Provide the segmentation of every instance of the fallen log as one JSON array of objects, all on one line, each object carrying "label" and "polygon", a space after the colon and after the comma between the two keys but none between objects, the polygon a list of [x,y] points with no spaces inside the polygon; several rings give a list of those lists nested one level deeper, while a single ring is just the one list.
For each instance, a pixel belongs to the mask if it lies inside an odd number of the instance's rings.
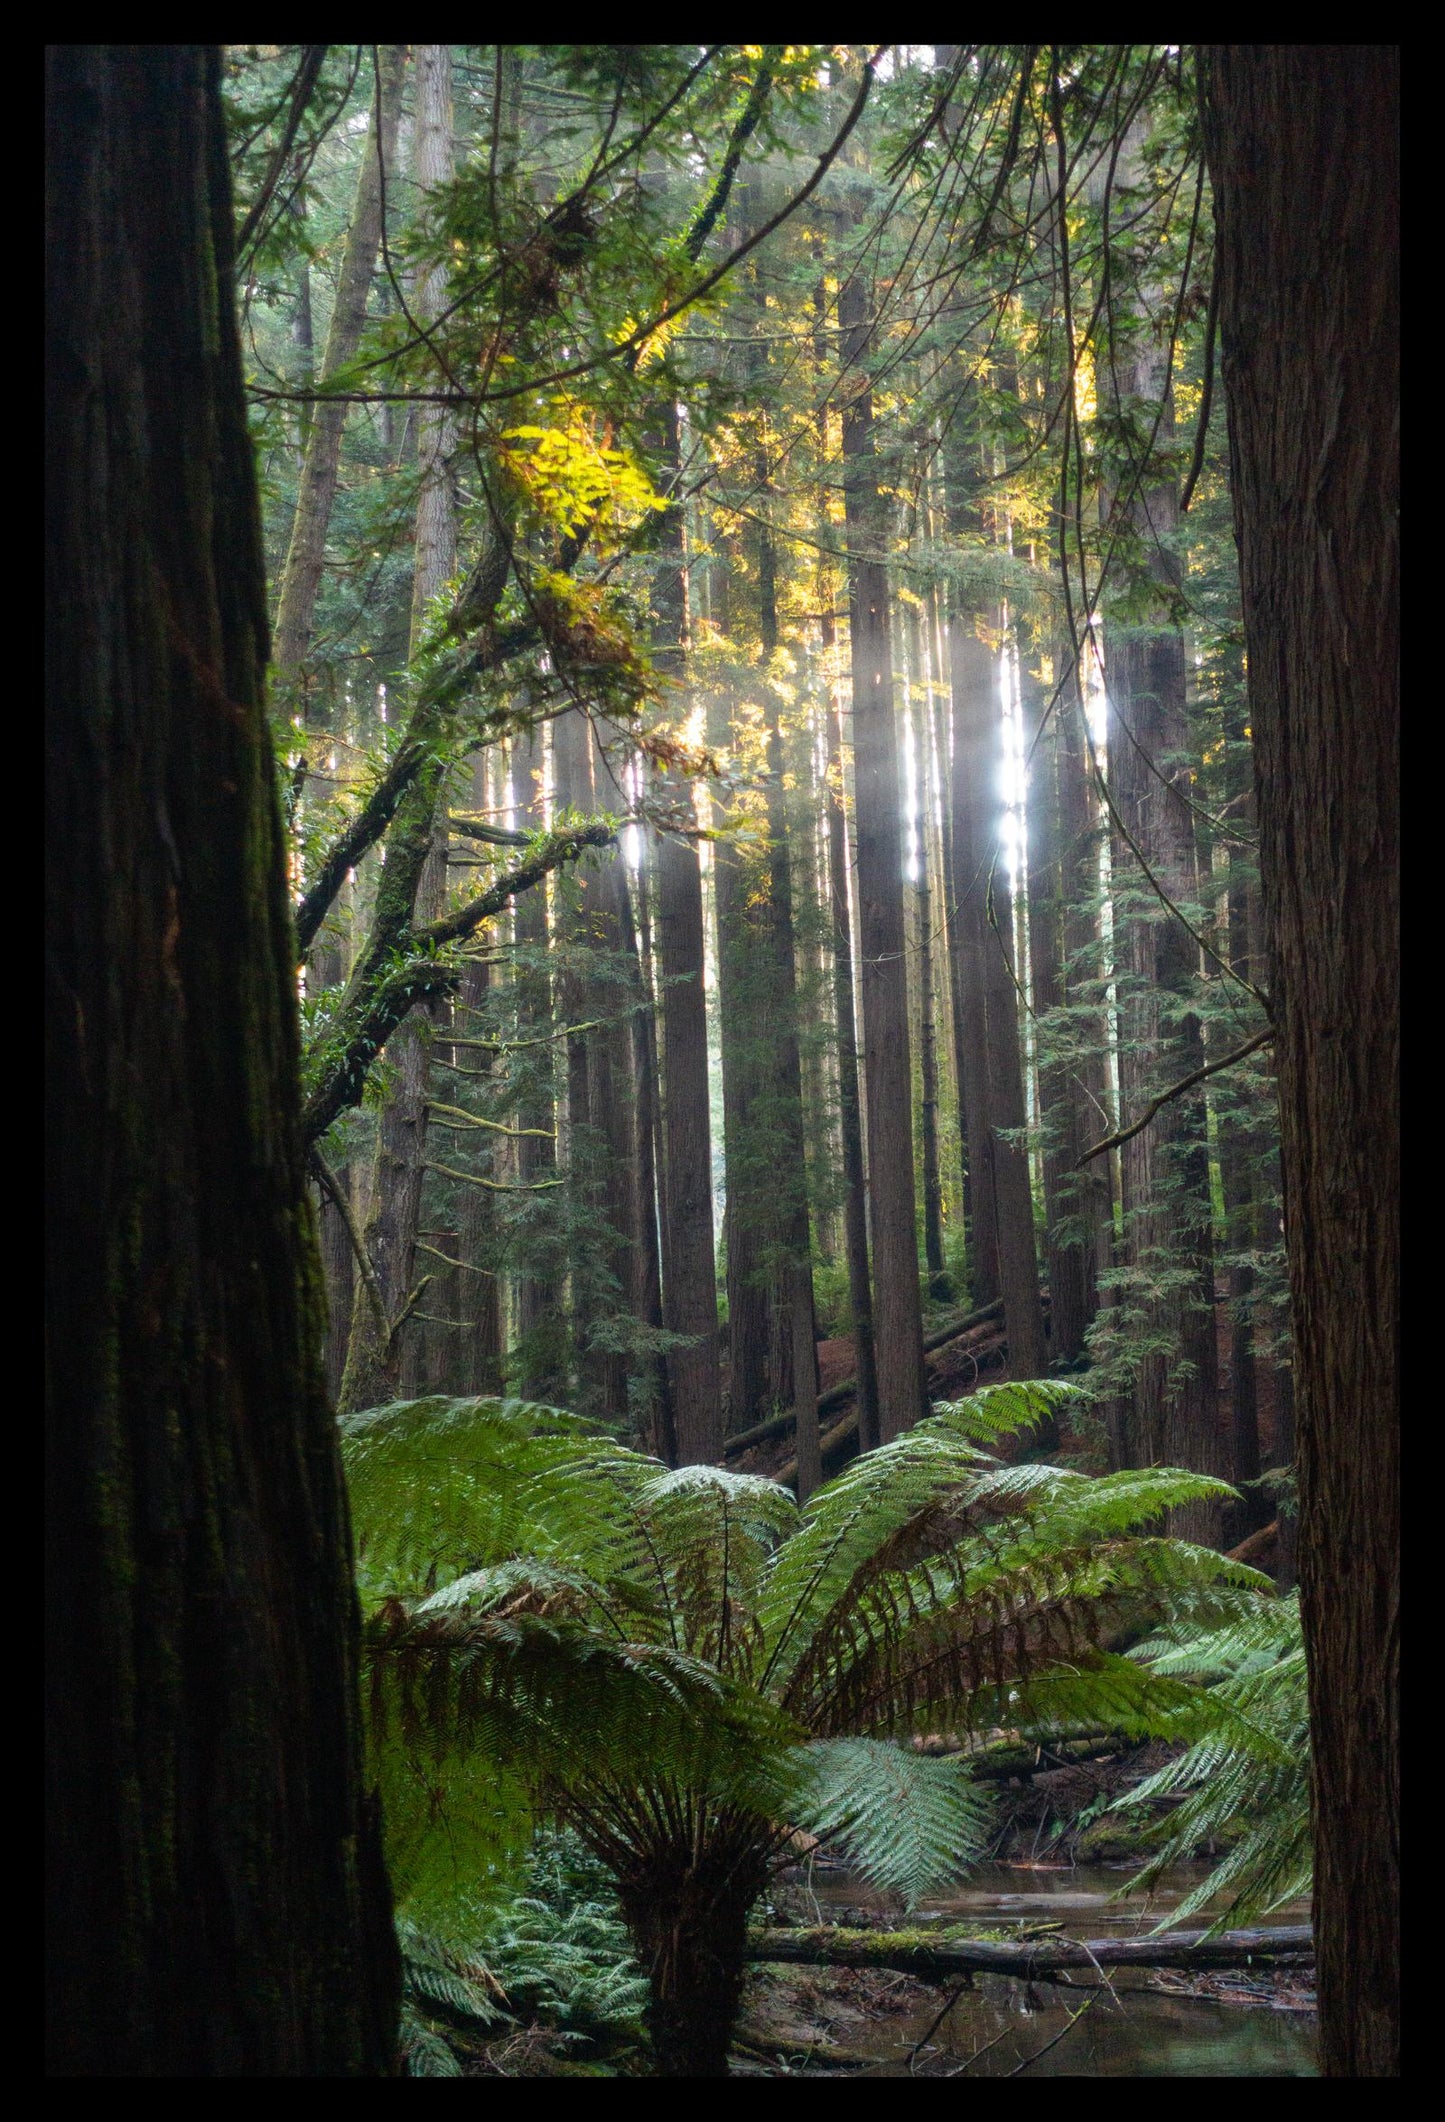
[{"label": "fallen log", "polygon": [[[971,1329],[1002,1316],[1003,1307],[1001,1299],[956,1318],[924,1338],[924,1353],[931,1353]],[[724,1455],[732,1456],[790,1430],[794,1423],[794,1411],[787,1410],[724,1440]],[[820,1418],[844,1406],[857,1389],[857,1378],[848,1378],[819,1396],[817,1405]]]},{"label": "fallen log", "polygon": [[1006,1974],[1033,1981],[1058,1980],[1070,1971],[1101,1967],[1229,1968],[1314,1958],[1312,1931],[1308,1926],[1242,1929],[1209,1936],[1204,1931],[1180,1931],[1156,1936],[1079,1941],[1054,1939],[1016,1943],[991,1942],[912,1930],[894,1933],[827,1926],[819,1928],[772,1928],[750,1931],[745,1955],[751,1961],[887,1969],[928,1981],[948,1981],[972,1973]]},{"label": "fallen log", "polygon": [[[831,1456],[856,1436],[858,1427],[858,1412],[855,1405],[836,1426],[824,1433],[820,1441],[820,1460],[825,1469]],[[795,1456],[784,1463],[772,1478],[782,1485],[795,1485],[797,1476],[797,1463]],[[987,1364],[1004,1360],[1006,1342],[995,1342],[989,1349],[982,1351],[982,1359],[978,1365],[979,1372]]]}]

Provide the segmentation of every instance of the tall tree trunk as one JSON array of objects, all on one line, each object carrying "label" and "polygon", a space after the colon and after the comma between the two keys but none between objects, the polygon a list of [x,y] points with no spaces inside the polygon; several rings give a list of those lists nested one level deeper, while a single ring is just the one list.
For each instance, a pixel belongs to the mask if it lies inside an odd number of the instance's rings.
[{"label": "tall tree trunk", "polygon": [[[867,1226],[867,1212],[858,1071],[852,931],[849,901],[849,861],[841,730],[843,711],[841,691],[834,684],[827,712],[829,865],[843,1175],[845,1191],[844,1218],[850,1306],[855,1347],[860,1448],[868,1450],[880,1442]],[[830,581],[824,595],[823,644],[830,661],[836,644]]]},{"label": "tall tree trunk", "polygon": [[849,573],[862,1009],[874,1289],[873,1316],[881,1437],[885,1442],[912,1426],[928,1409],[923,1354],[912,1146],[911,1087],[903,924],[901,821],[882,503],[872,433],[872,397],[865,364],[871,337],[868,287],[856,274],[843,285],[839,298],[842,356],[851,381],[843,413],[842,440]]},{"label": "tall tree trunk", "polygon": [[[1106,987],[1100,927],[1100,862],[1104,839],[1091,758],[1079,650],[1059,633],[1055,638],[1056,683],[1061,683],[1056,758],[1064,993],[1077,1027],[1071,1038],[1072,1058],[1066,1081],[1079,1153],[1113,1130],[1107,1063]],[[1111,1163],[1102,1157],[1074,1175],[1073,1210],[1081,1225],[1085,1329],[1098,1312],[1100,1280],[1113,1265],[1113,1200]],[[1060,1355],[1070,1352],[1055,1327],[1055,1349]]]},{"label": "tall tree trunk", "polygon": [[[418,1363],[426,1344],[405,1314],[421,1284],[414,1281],[425,1173],[432,1014],[418,1009],[409,1015],[387,1043],[392,1077],[379,1114],[376,1168],[363,1238],[387,1309],[389,1327],[384,1337],[367,1292],[359,1292],[353,1308],[352,1337],[341,1398],[350,1409],[392,1398],[404,1380],[410,1392],[425,1390]],[[410,655],[416,657],[425,638],[427,606],[456,570],[456,516],[451,464],[455,443],[454,419],[445,408],[423,404],[418,413],[419,484],[416,515]],[[451,179],[453,165],[451,56],[446,45],[416,47],[416,111],[412,169],[421,198]],[[415,784],[406,805],[413,831],[431,841],[417,883],[413,911],[422,923],[437,919],[445,907],[448,836],[444,780],[433,777]],[[434,267],[419,278],[412,299],[422,323],[437,317],[445,303],[446,268]]]},{"label": "tall tree trunk", "polygon": [[[566,1042],[566,1126],[564,1168],[567,1181],[569,1315],[572,1369],[579,1390],[589,1373],[587,1351],[598,1308],[596,1246],[589,1241],[595,1158],[591,1127],[591,1044],[586,1029],[569,1030]],[[554,946],[560,948],[561,963],[555,988],[559,1014],[566,1025],[582,1027],[589,1015],[584,959],[587,937],[580,875],[558,878]],[[564,712],[551,724],[555,811],[595,814],[590,727],[576,708]]]},{"label": "tall tree trunk", "polygon": [[[497,1196],[485,1186],[463,1185],[457,1214],[457,1252],[462,1271],[453,1271],[458,1293],[455,1308],[440,1307],[459,1324],[450,1330],[434,1329],[433,1344],[444,1352],[444,1360],[423,1384],[423,1390],[449,1389],[461,1394],[499,1394],[503,1388],[504,1333],[501,1278],[498,1272],[498,1229]],[[464,1034],[473,1037],[482,1021],[492,980],[492,968],[484,957],[465,966],[458,997]],[[495,752],[477,756],[472,765],[471,805],[477,812],[492,810],[493,779],[502,780]],[[480,1177],[493,1177],[498,1159],[485,1139],[477,1163]],[[521,895],[519,908],[536,898],[545,917],[545,891],[535,889]],[[532,1137],[522,1137],[518,1148],[532,1148]],[[476,1052],[453,1047],[450,1054],[455,1063],[458,1052]],[[426,47],[417,51],[420,72]]]},{"label": "tall tree trunk", "polygon": [[1020,1135],[1007,1142],[999,1131],[1024,1129],[1026,1122],[1013,967],[1011,899],[996,826],[999,713],[996,660],[975,617],[959,612],[950,618],[953,705],[952,818],[958,1014],[964,1035],[959,1061],[964,1086],[974,1218],[972,1295],[976,1304],[1004,1298],[1011,1375],[1022,1378],[1042,1376],[1047,1366],[1040,1304],[1028,1157]]},{"label": "tall tree trunk", "polygon": [[[1064,781],[1072,777],[1071,806],[1085,802],[1085,838],[1092,856],[1094,844],[1087,834],[1087,796],[1079,736],[1069,745],[1069,721],[1076,711],[1077,687],[1059,666],[1065,659],[1056,653],[1052,686],[1031,670],[1024,673],[1025,726],[1037,737],[1028,791],[1030,960],[1039,1045],[1038,1077],[1046,1215],[1051,1352],[1055,1361],[1076,1362],[1084,1353],[1086,1331],[1098,1307],[1096,1225],[1100,1213],[1098,1164],[1076,1171],[1078,1157],[1106,1131],[1104,1108],[1095,1083],[1093,1099],[1080,1073],[1100,1080],[1097,1053],[1086,1050],[1065,1011],[1087,969],[1071,968],[1067,946],[1071,919],[1088,933],[1094,881],[1067,859],[1064,820]],[[1070,912],[1069,897],[1083,882],[1089,890],[1088,902]]]},{"label": "tall tree trunk", "polygon": [[[729,1365],[728,1416],[733,1432],[752,1423],[764,1408],[768,1387],[768,1297],[764,1275],[765,1252],[761,1241],[762,1215],[753,1208],[757,1187],[750,1115],[760,1093],[758,1046],[753,1025],[760,941],[744,861],[735,843],[719,838],[711,848],[718,979],[718,1021],[724,1112],[725,1232]],[[714,751],[727,751],[731,736],[726,699],[714,692],[708,702],[708,741]],[[723,632],[728,629],[727,582],[716,581],[715,609]],[[711,796],[714,825],[727,820],[727,813],[715,788]]]},{"label": "tall tree trunk", "polygon": [[[1215,1113],[1226,1246],[1233,1257],[1229,1268],[1231,1440],[1227,1473],[1235,1485],[1256,1479],[1261,1470],[1253,1312],[1254,1270],[1245,1256],[1257,1247],[1255,1154],[1250,1115],[1237,1084],[1226,1083],[1224,1096],[1216,1096]],[[1253,824],[1252,765],[1246,727],[1245,672],[1241,665],[1226,677],[1230,690],[1222,717],[1226,747],[1226,805],[1235,830]],[[1259,974],[1253,963],[1252,902],[1257,896],[1253,862],[1243,855],[1238,839],[1228,841],[1227,960],[1238,974],[1259,984]],[[1241,1538],[1265,1522],[1270,1506],[1256,1497],[1237,1518]]]},{"label": "tall tree trunk", "polygon": [[[662,1037],[662,1157],[663,1324],[683,1340],[666,1357],[675,1451],[679,1464],[720,1461],[723,1437],[713,1205],[704,913],[698,842],[680,834],[662,833],[656,847],[657,914],[656,942]],[[655,655],[660,669],[681,683],[685,676],[689,634],[688,581],[683,510],[674,503],[661,525],[662,562],[654,581]],[[658,792],[675,806],[684,832],[696,827],[693,788],[683,773],[668,774]],[[681,467],[676,407],[669,406],[665,445],[668,467],[675,475]]]},{"label": "tall tree trunk", "polygon": [[920,1067],[920,1160],[922,1169],[925,1259],[932,1297],[944,1300],[953,1294],[944,1267],[938,1121],[939,1109],[933,959],[933,903],[930,880],[929,777],[926,680],[916,607],[910,608],[903,622],[906,658],[909,734],[914,760],[913,824],[917,869],[916,896]]},{"label": "tall tree trunk", "polygon": [[[771,952],[769,1064],[772,1080],[769,1104],[773,1142],[772,1217],[775,1259],[775,1303],[780,1325],[773,1383],[779,1400],[790,1400],[795,1410],[800,1498],[805,1499],[821,1478],[817,1421],[817,1388],[810,1224],[799,1035],[793,868],[784,780],[785,765],[778,696],[772,667],[779,645],[775,551],[770,526],[760,518],[755,530],[766,731],[766,806],[768,837],[768,902]],[[765,497],[770,487],[765,441],[757,462],[759,489]]]},{"label": "tall tree trunk", "polygon": [[48,2067],[55,2076],[344,2077],[393,2072],[399,1981],[377,1820],[363,1793],[350,1529],[320,1354],[322,1294],[301,1158],[294,945],[264,696],[267,632],[258,509],[233,302],[232,206],[215,47],[66,45],[47,49],[47,919],[50,1214],[46,1226]]},{"label": "tall tree trunk", "polygon": [[[1196,907],[1199,895],[1183,636],[1175,625],[1109,627],[1109,777],[1116,815],[1114,855],[1116,958],[1120,965],[1120,1105],[1127,1120],[1161,1089],[1203,1067],[1203,1030],[1189,1000],[1199,973],[1199,948],[1181,919],[1158,901],[1156,887],[1177,907]],[[1124,1241],[1150,1346],[1140,1364],[1134,1392],[1131,1454],[1135,1464],[1163,1463],[1222,1473],[1227,1453],[1219,1429],[1218,1361],[1205,1095],[1203,1085],[1164,1106],[1149,1126],[1123,1145]],[[1163,598],[1178,588],[1179,564],[1164,542],[1178,520],[1174,478],[1147,478],[1129,507],[1130,521],[1144,549],[1146,573]],[[1161,436],[1173,431],[1167,363],[1145,324],[1111,365],[1135,403],[1162,408]],[[1170,1515],[1172,1529],[1217,1545],[1222,1529],[1220,1506],[1198,1502]]]},{"label": "tall tree trunk", "polygon": [[1399,1629],[1398,588],[1398,49],[1388,46],[1206,46],[1206,130],[1219,243],[1220,309],[1243,583],[1265,911],[1273,971],[1290,1273],[1296,1326],[1301,1589],[1311,1680],[1316,1867],[1315,1900],[1323,2070],[1334,2077],[1399,2073],[1398,1633]]},{"label": "tall tree trunk", "polygon": [[[272,656],[283,686],[306,696],[305,666],[323,566],[325,543],[336,487],[345,404],[333,403],[316,406],[310,423],[288,550],[280,585]],[[383,180],[395,178],[396,142],[407,47],[397,44],[380,49],[379,108],[373,108],[371,126],[361,163],[322,364],[322,379],[329,379],[354,356],[365,324],[368,297],[381,234]]]},{"label": "tall tree trunk", "polygon": [[[304,668],[322,574],[325,543],[336,489],[345,405],[302,408],[298,436],[301,458],[296,508],[281,582],[273,653],[276,689],[285,705],[300,708],[309,752],[320,746],[326,718],[322,701],[308,685]],[[354,355],[364,326],[381,225],[381,182],[377,141],[388,169],[394,164],[406,46],[385,47],[380,65],[381,109],[373,108],[367,144],[362,157],[323,360],[323,378],[331,375]],[[323,1190],[319,1199],[321,1246],[328,1298],[327,1368],[332,1396],[341,1393],[354,1308],[358,1297],[352,1243],[338,1205]],[[310,268],[303,262],[291,336],[302,353],[302,385],[311,384],[314,356]],[[343,977],[338,945],[326,930],[311,952],[306,973],[308,992],[316,995],[338,985]],[[333,1173],[339,1187],[351,1194],[354,1176],[344,1163]],[[307,776],[308,789],[317,785],[314,774]]]},{"label": "tall tree trunk", "polygon": [[[523,1043],[521,1092],[517,1104],[517,1125],[525,1131],[517,1142],[518,1182],[525,1186],[544,1186],[556,1175],[556,1142],[546,1137],[557,1126],[553,1086],[557,1047],[547,1037],[552,1029],[552,984],[548,963],[548,913],[546,889],[539,887],[520,895],[515,910],[518,961],[515,982],[518,1036]],[[555,1238],[553,1213],[544,1209],[541,1216],[529,1216],[515,1288],[517,1351],[516,1391],[527,1397],[550,1403],[565,1394],[565,1355],[559,1311],[563,1271]],[[514,741],[513,774],[519,824],[538,831],[545,823],[542,725],[520,733]]]}]

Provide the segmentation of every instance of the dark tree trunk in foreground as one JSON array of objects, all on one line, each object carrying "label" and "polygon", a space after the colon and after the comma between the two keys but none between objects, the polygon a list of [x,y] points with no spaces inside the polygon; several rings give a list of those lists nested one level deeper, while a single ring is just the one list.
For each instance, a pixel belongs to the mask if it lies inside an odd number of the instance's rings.
[{"label": "dark tree trunk in foreground", "polygon": [[398,1977],[376,1822],[363,1795],[349,1527],[320,1355],[322,1296],[299,1137],[294,950],[262,689],[267,647],[260,535],[232,301],[232,213],[214,48],[66,46],[48,52],[48,803],[50,1214],[47,1231],[49,2012],[51,2070],[85,2077],[386,2075],[393,2066]]},{"label": "dark tree trunk in foreground", "polygon": [[1390,46],[1207,46],[1208,143],[1220,248],[1221,320],[1243,582],[1265,913],[1273,970],[1287,1227],[1295,1326],[1301,1582],[1311,1679],[1316,1847],[1315,1905],[1323,2067],[1328,2076],[1389,2076],[1399,2071],[1398,1621],[1398,532],[1398,52]]}]

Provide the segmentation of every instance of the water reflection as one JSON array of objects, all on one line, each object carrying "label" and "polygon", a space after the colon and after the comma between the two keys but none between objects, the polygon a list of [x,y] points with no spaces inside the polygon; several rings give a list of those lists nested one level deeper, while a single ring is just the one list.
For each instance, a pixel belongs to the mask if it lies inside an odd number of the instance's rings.
[{"label": "water reflection", "polygon": [[[849,2034],[853,2051],[875,2047],[879,2061],[858,2075],[998,2077],[1022,2072],[1032,2076],[1316,2076],[1316,2020],[1311,2012],[1161,1993],[1149,1985],[1182,1979],[1132,1969],[1110,1972],[1109,1983],[1084,1971],[1071,1986],[1022,1983],[1009,1977],[979,1976],[929,2032],[944,1996],[909,2021],[874,2022],[866,2041]],[[1041,1868],[998,1865],[983,1868],[957,1891],[933,1901],[908,1920],[964,1922],[1007,1930],[1050,1924],[1062,1935],[1083,1939],[1147,1931],[1199,1881],[1208,1866],[1181,1866],[1167,1874],[1151,1894],[1113,1898],[1128,1871],[1095,1866]],[[816,1871],[806,1884],[822,1921],[845,1922],[848,1909],[896,1912],[897,1906],[845,1873]],[[1308,1902],[1281,1909],[1269,1920],[1283,1925],[1308,1921]]]}]

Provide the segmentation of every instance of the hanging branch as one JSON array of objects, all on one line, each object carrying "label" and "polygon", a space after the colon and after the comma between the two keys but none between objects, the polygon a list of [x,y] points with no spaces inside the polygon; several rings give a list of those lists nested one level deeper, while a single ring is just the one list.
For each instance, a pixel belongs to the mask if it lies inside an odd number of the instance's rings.
[{"label": "hanging branch", "polygon": [[380,1330],[385,1337],[390,1331],[383,1297],[375,1270],[358,1230],[343,1187],[314,1143],[308,1151],[308,1161],[313,1172],[337,1209],[352,1248],[365,1290],[374,1310]]},{"label": "hanging branch", "polygon": [[1274,1039],[1274,1028],[1270,1025],[1227,1055],[1200,1067],[1152,1100],[1140,1118],[1127,1127],[1108,1136],[1085,1151],[1073,1169],[1078,1170],[1102,1154],[1121,1145],[1144,1130],[1162,1108],[1208,1077],[1233,1065]]},{"label": "hanging branch", "polygon": [[314,90],[329,46],[320,44],[303,46],[291,93],[289,107],[279,140],[271,155],[259,192],[238,233],[236,244],[238,272],[244,275],[250,264],[248,249],[274,193]]},{"label": "hanging branch", "polygon": [[1211,410],[1214,379],[1220,276],[1218,250],[1216,246],[1212,270],[1204,341],[1202,394],[1191,463],[1178,506],[1180,515],[1188,511],[1204,461]]}]

